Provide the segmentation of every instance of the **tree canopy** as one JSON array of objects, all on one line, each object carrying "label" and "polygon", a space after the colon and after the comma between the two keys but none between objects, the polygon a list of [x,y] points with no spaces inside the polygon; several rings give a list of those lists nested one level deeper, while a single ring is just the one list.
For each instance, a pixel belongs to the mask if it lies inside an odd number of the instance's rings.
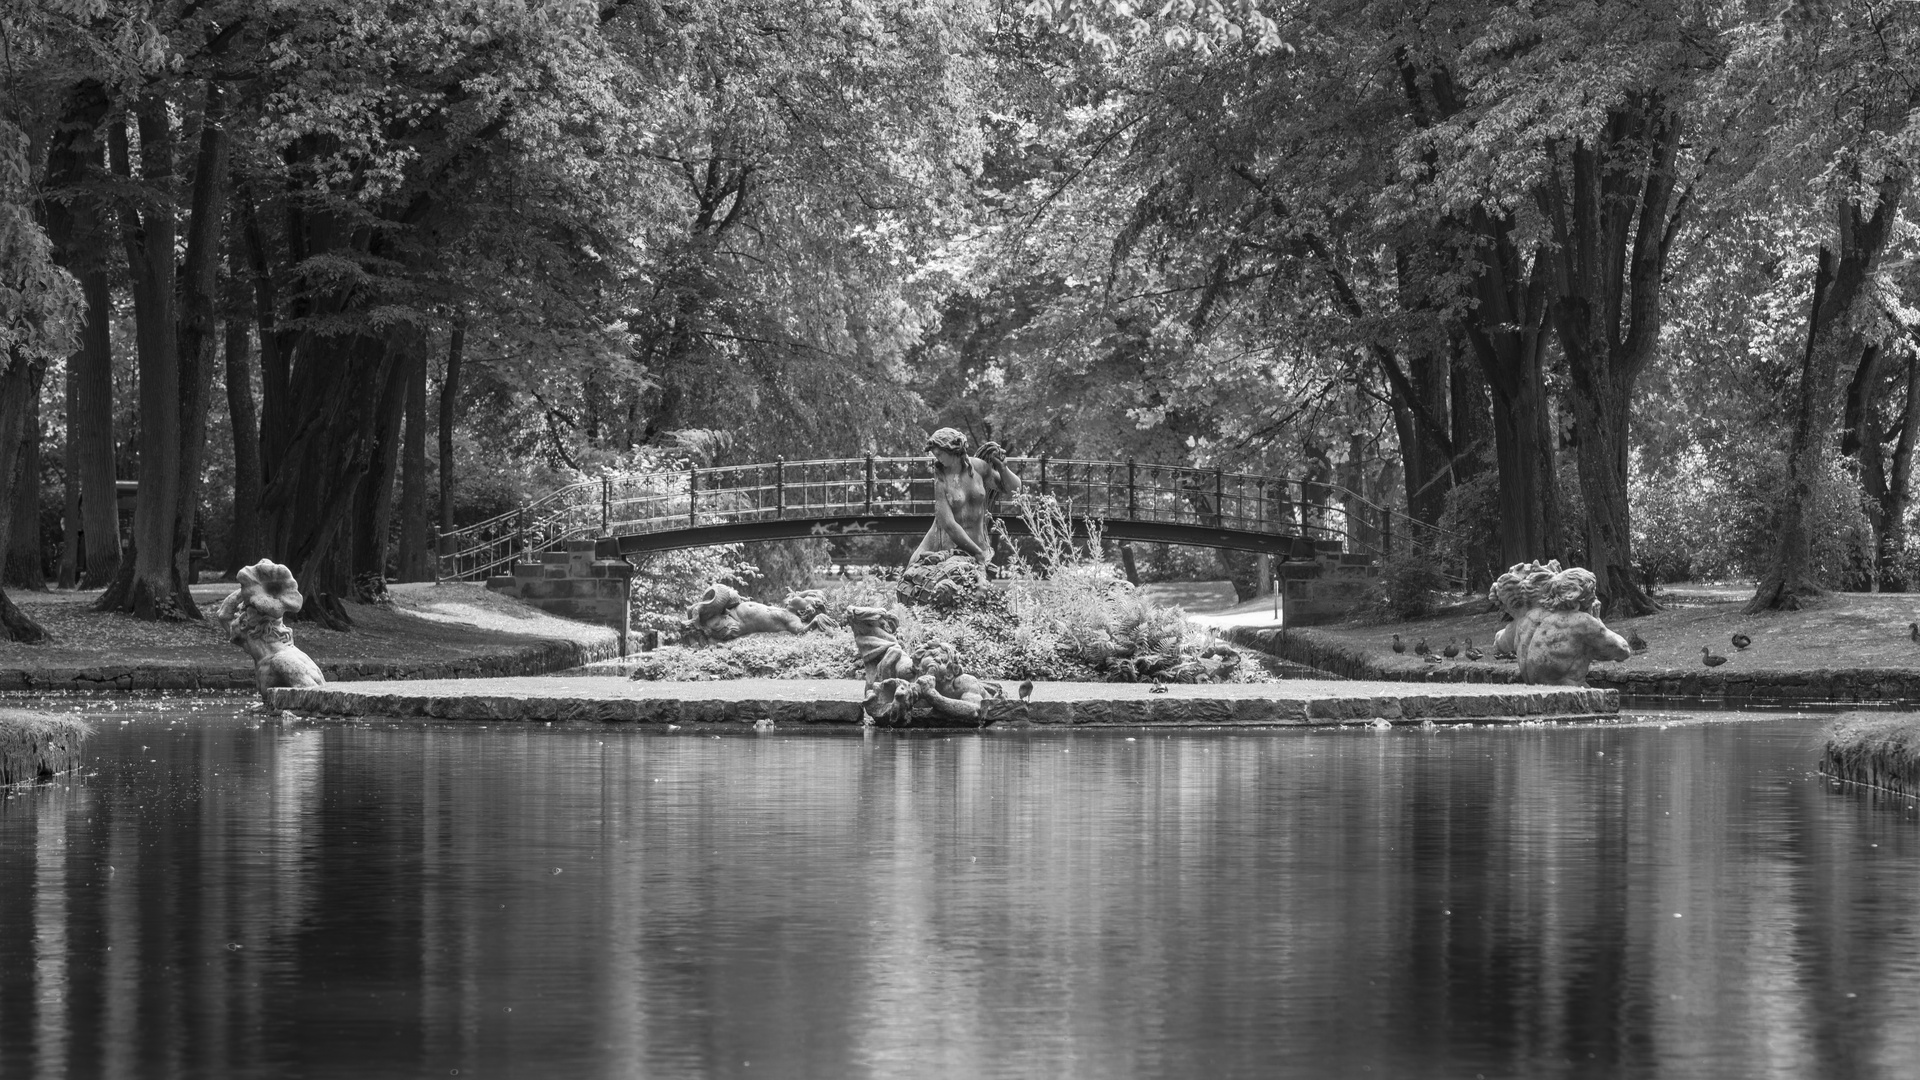
[{"label": "tree canopy", "polygon": [[[12,540],[106,590],[101,603],[147,616],[192,616],[193,550],[251,545],[290,564],[335,623],[433,544],[426,527],[508,509],[556,482],[650,462],[756,460],[909,450],[927,425],[953,423],[1022,452],[1123,457],[1311,476],[1415,518],[1409,555],[1466,560],[1481,581],[1506,562],[1553,557],[1593,567],[1615,612],[1651,611],[1658,578],[1723,573],[1765,576],[1762,603],[1790,603],[1833,583],[1904,589],[1911,575],[1907,491],[1919,403],[1909,202],[1916,94],[1913,5],[1870,0],[1676,4],[1214,0],[1140,6],[1124,0],[447,2],[23,0],[0,11],[7,51],[0,75],[0,339],[7,345],[0,473],[60,446],[66,534]],[[102,539],[113,479],[139,479],[139,508],[125,544]]]}]

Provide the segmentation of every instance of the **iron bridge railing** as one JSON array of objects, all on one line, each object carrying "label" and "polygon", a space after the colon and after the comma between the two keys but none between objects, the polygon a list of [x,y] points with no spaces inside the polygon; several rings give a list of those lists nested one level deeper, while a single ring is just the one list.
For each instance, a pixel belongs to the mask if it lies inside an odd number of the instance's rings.
[{"label": "iron bridge railing", "polygon": [[[439,577],[444,580],[481,580],[576,539],[664,532],[707,526],[765,521],[933,514],[933,484],[925,457],[872,456],[616,474],[559,488],[515,510],[439,535]],[[1344,552],[1381,556],[1393,551],[1396,530],[1404,537],[1433,529],[1395,510],[1382,507],[1334,483],[1127,461],[1078,460],[1040,456],[1007,459],[1028,492],[1056,498],[1074,518],[1189,525],[1338,543]],[[1018,516],[1018,507],[1001,499],[995,513]]]}]

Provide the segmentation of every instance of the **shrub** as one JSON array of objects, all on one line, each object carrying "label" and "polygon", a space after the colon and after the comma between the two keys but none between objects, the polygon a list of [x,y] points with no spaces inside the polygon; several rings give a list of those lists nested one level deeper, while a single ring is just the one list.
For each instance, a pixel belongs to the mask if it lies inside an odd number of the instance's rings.
[{"label": "shrub", "polygon": [[1449,580],[1441,568],[1438,557],[1417,552],[1391,555],[1380,560],[1378,579],[1372,587],[1367,606],[1399,619],[1411,619],[1425,617],[1437,610],[1442,593],[1448,588]]},{"label": "shrub", "polygon": [[[1208,662],[1199,655],[1211,642],[1209,636],[1193,627],[1178,608],[1159,607],[1137,593],[1112,566],[1094,555],[1101,540],[1096,526],[1085,547],[1075,545],[1062,508],[1050,499],[1034,499],[1027,508],[1030,522],[1037,522],[1032,561],[1017,557],[1000,583],[973,595],[949,612],[896,604],[897,571],[823,584],[829,615],[844,622],[846,609],[854,605],[892,609],[900,619],[898,638],[916,656],[936,642],[952,643],[963,658],[967,670],[984,678],[1003,680],[1135,680],[1147,677],[1189,682],[1211,678]],[[749,677],[830,678],[857,677],[851,633],[844,630],[829,634],[756,635],[709,647],[660,649],[629,662],[637,677],[698,680]],[[1226,676],[1236,681],[1263,681],[1269,677],[1254,663],[1241,663]]]}]

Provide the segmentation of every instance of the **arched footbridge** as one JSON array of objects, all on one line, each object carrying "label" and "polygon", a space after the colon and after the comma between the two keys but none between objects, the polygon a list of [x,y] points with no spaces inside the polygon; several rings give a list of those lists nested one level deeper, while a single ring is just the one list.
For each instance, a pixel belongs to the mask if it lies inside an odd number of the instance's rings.
[{"label": "arched footbridge", "polygon": [[[933,489],[926,458],[867,456],[610,475],[555,490],[513,511],[439,535],[439,569],[442,580],[476,580],[511,572],[512,565],[590,538],[600,559],[712,545],[806,538],[838,539],[877,534],[924,535],[933,522]],[[1108,539],[1193,545],[1258,552],[1280,559],[1308,560],[1347,555],[1362,563],[1393,548],[1393,533],[1421,527],[1402,514],[1378,506],[1335,484],[1138,462],[1009,457],[1028,494],[1056,499],[1082,537],[1092,521]],[[994,511],[1011,536],[1030,536],[1034,531],[1017,504],[1003,498]]]}]

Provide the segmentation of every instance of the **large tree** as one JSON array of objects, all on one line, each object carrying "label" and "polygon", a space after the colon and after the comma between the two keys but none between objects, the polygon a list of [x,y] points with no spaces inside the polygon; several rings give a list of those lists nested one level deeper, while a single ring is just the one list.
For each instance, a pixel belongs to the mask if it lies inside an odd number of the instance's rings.
[{"label": "large tree", "polygon": [[[30,165],[28,137],[14,116],[0,112],[0,484],[9,496],[19,485],[38,486],[38,478],[23,476],[18,448],[46,365],[70,347],[81,317],[79,288],[71,275],[57,264],[47,235],[31,209],[35,178]],[[0,587],[0,639],[33,642],[44,639],[44,630],[11,602]],[[14,499],[0,496],[0,537],[9,536]]]},{"label": "large tree", "polygon": [[[1831,231],[1820,247],[1806,323],[1797,406],[1793,412],[1786,478],[1778,503],[1774,549],[1748,611],[1797,608],[1825,592],[1813,569],[1813,505],[1831,453],[1842,379],[1851,376],[1863,395],[1870,388],[1871,351],[1890,346],[1895,332],[1871,298],[1881,259],[1894,235],[1914,167],[1918,162],[1920,83],[1912,63],[1920,53],[1920,24],[1895,6],[1854,2],[1825,5],[1791,5],[1774,32],[1751,40],[1744,56],[1753,96],[1774,109],[1770,117],[1781,135],[1765,180],[1817,177],[1830,209]],[[1787,79],[1799,92],[1777,93]]]}]

